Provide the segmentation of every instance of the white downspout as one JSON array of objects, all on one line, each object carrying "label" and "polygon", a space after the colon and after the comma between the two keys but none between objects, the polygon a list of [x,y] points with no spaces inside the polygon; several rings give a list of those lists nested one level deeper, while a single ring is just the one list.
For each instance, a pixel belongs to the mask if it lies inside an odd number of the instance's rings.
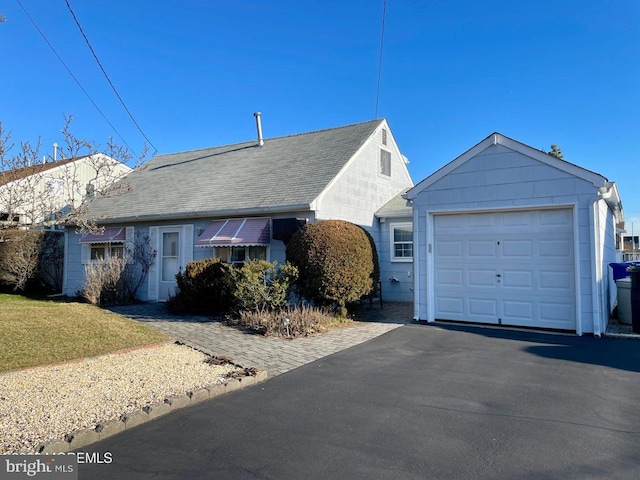
[{"label": "white downspout", "polygon": [[610,187],[603,187],[598,189],[598,197],[592,201],[590,211],[590,225],[592,233],[591,257],[592,259],[592,289],[593,323],[593,333],[595,337],[601,337],[602,333],[603,315],[603,302],[604,298],[603,283],[602,258],[601,250],[599,202],[610,198],[613,189]]},{"label": "white downspout", "polygon": [[420,251],[418,240],[418,213],[416,207],[412,208],[413,222],[413,242],[414,246],[413,255],[413,276],[414,290],[413,294],[414,302],[414,307],[413,320],[419,320],[420,285],[419,251]]}]

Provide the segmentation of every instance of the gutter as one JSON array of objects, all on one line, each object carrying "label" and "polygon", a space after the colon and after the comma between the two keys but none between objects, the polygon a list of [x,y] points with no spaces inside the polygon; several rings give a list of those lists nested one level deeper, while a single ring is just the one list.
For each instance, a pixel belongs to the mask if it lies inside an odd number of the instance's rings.
[{"label": "gutter", "polygon": [[[186,212],[167,214],[159,214],[135,216],[112,217],[106,218],[91,218],[91,220],[101,224],[133,223],[159,221],[181,219],[192,219],[228,216],[249,216],[257,214],[274,213],[285,213],[306,210],[311,211],[311,204],[298,204],[295,205],[268,207],[233,209],[219,210],[199,212]],[[68,224],[69,227],[74,224]]]}]

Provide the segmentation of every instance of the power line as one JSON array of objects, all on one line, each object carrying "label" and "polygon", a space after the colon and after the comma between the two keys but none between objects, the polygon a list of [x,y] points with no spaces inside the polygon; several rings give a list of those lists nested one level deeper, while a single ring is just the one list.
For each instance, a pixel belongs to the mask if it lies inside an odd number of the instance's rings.
[{"label": "power line", "polygon": [[68,0],[64,0],[68,9],[93,56],[110,86],[118,99],[139,131],[145,139],[154,149],[154,154],[157,153],[157,149],[143,131],[124,102],[117,90],[113,84],[90,43],[79,22]]},{"label": "power line", "polygon": [[85,89],[77,78],[62,59],[55,49],[30,15],[19,0],[16,0],[17,2],[36,29],[61,63],[82,91],[107,123],[129,149],[137,156],[134,150],[130,147],[126,141],[115,127],[109,120]]},{"label": "power line", "polygon": [[383,54],[384,34],[385,26],[386,10],[387,0],[384,0],[383,13],[382,19],[381,38],[380,45],[379,66],[377,82],[376,100],[375,107],[375,117],[373,118],[378,118],[378,109],[380,86],[381,81],[382,63]]}]

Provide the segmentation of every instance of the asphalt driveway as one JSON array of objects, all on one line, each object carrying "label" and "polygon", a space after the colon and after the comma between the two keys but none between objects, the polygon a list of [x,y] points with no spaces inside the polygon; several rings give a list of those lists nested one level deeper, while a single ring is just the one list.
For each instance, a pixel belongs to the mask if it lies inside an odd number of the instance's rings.
[{"label": "asphalt driveway", "polygon": [[79,465],[79,479],[497,479],[640,478],[640,341],[566,336],[471,327],[407,325],[365,343],[324,358],[252,387],[181,410],[86,448],[85,452],[111,453],[112,463]]}]

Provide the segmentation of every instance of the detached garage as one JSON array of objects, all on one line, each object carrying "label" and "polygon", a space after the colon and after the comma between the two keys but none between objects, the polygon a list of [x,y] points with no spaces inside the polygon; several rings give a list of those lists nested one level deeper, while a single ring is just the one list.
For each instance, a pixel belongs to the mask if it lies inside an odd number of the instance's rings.
[{"label": "detached garage", "polygon": [[494,133],[408,191],[405,197],[413,206],[414,240],[414,290],[415,318],[428,321],[443,320],[541,328],[599,335],[605,331],[612,306],[609,301],[609,277],[608,263],[616,261],[615,240],[615,224],[623,220],[622,206],[616,185],[600,175],[525,145],[498,133]]}]

